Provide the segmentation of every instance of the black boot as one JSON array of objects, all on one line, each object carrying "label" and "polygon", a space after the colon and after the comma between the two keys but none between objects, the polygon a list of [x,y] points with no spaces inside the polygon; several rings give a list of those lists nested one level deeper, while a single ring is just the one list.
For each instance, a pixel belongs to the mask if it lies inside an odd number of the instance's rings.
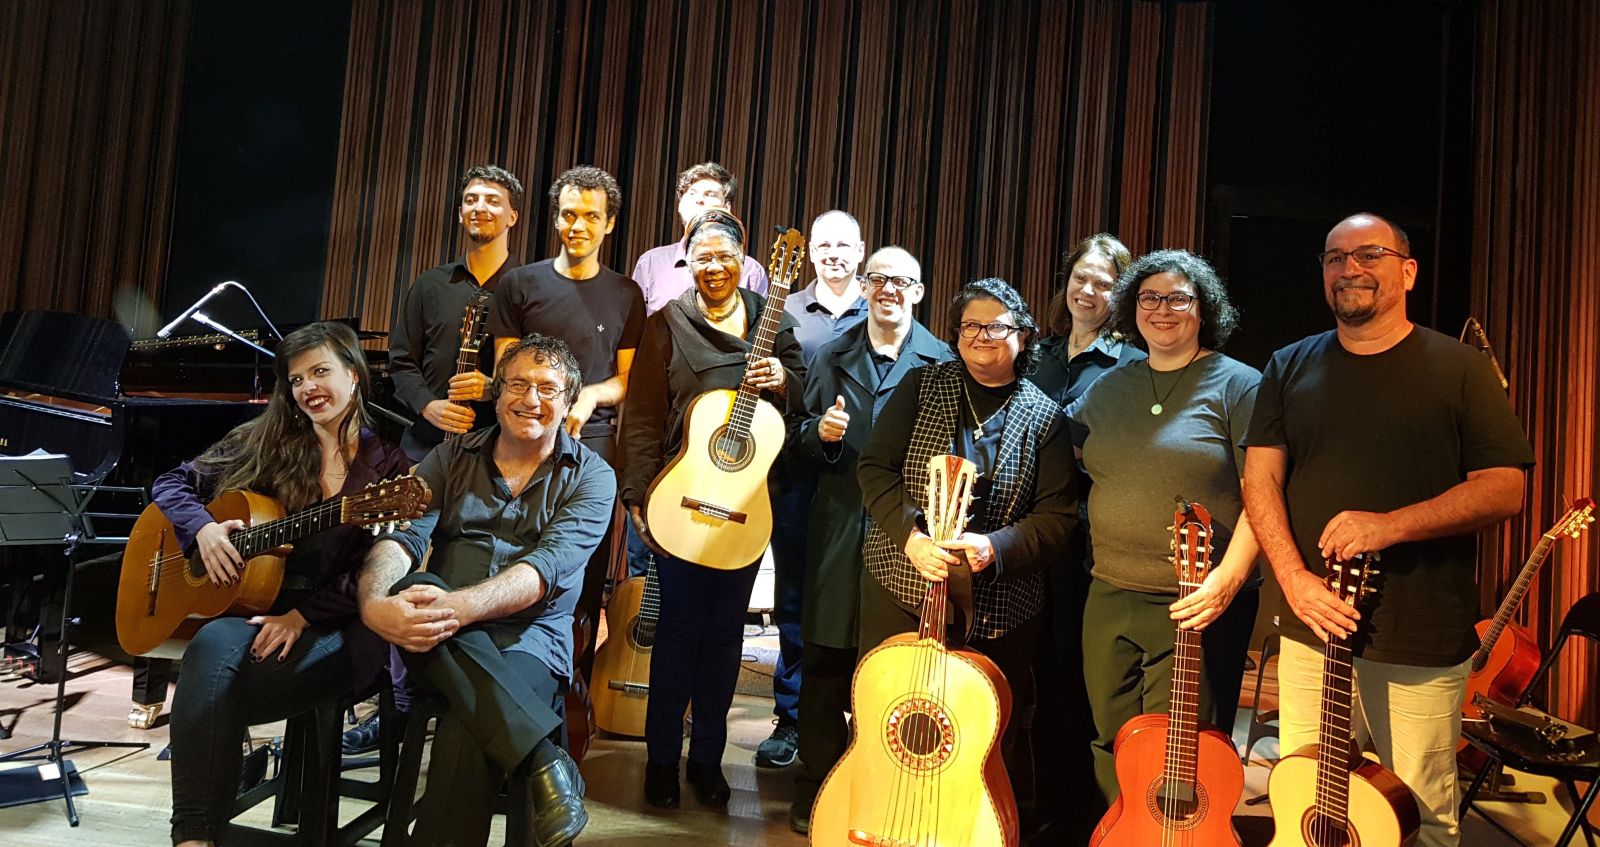
[{"label": "black boot", "polygon": [[701,804],[709,806],[726,806],[731,796],[731,790],[720,769],[720,765],[699,763],[689,760],[686,771],[686,778],[696,798]]},{"label": "black boot", "polygon": [[645,769],[644,792],[647,803],[658,808],[679,808],[681,791],[677,764],[661,764],[647,763]]},{"label": "black boot", "polygon": [[530,756],[528,780],[534,819],[533,826],[536,843],[541,847],[565,847],[579,835],[588,822],[588,815],[582,799],[586,786],[576,764],[564,749],[545,739]]}]

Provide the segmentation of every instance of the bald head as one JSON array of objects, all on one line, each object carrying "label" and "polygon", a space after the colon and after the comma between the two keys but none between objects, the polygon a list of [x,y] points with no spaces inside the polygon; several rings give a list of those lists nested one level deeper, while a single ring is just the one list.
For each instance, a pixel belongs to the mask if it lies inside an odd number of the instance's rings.
[{"label": "bald head", "polygon": [[1341,221],[1330,231],[1327,243],[1331,243],[1335,232],[1342,230],[1359,229],[1370,232],[1373,227],[1386,228],[1390,234],[1390,242],[1377,245],[1387,247],[1407,256],[1411,256],[1411,246],[1408,235],[1398,225],[1379,215],[1367,212],[1360,212],[1347,217]]},{"label": "bald head", "polygon": [[809,238],[809,248],[813,265],[818,279],[838,290],[853,283],[865,253],[865,249],[859,224],[853,216],[841,210],[832,210],[817,217],[812,223]]},{"label": "bald head", "polygon": [[[881,329],[904,329],[913,321],[914,310],[925,294],[920,263],[907,251],[897,246],[888,246],[875,251],[866,261],[867,286],[862,293],[868,298],[870,319]],[[882,285],[875,285],[882,277]]]}]

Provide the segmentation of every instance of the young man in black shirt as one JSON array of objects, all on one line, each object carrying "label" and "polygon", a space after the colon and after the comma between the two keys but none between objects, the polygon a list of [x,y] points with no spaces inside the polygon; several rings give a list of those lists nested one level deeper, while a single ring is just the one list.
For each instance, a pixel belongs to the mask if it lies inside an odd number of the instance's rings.
[{"label": "young man in black shirt", "polygon": [[[1287,754],[1317,739],[1323,661],[1320,643],[1331,635],[1351,638],[1357,703],[1379,758],[1417,795],[1422,819],[1417,844],[1438,847],[1459,844],[1456,750],[1478,609],[1474,534],[1521,511],[1525,469],[1533,464],[1532,450],[1485,357],[1453,339],[1409,322],[1404,298],[1415,282],[1417,265],[1404,232],[1379,216],[1358,213],[1332,228],[1320,258],[1325,296],[1336,318],[1336,328],[1276,351],[1263,374],[1246,439],[1245,505],[1259,541],[1273,568],[1288,614],[1281,616],[1282,646],[1279,668],[1281,747]],[[1382,551],[1377,592],[1359,611],[1324,587],[1325,563]]]},{"label": "young man in black shirt", "polygon": [[[599,250],[616,223],[622,202],[621,190],[611,174],[592,166],[579,166],[560,174],[549,190],[550,209],[560,244],[557,256],[518,268],[506,276],[493,300],[488,327],[498,352],[533,332],[565,340],[578,361],[585,383],[567,414],[566,430],[608,462],[615,464],[616,414],[626,394],[627,375],[643,330],[645,311],[643,295],[635,282],[600,263]],[[590,562],[578,608],[593,623],[597,619],[612,548],[609,532]],[[579,667],[587,677],[592,664],[593,639],[580,647]]]},{"label": "young man in black shirt", "polygon": [[455,371],[461,344],[460,330],[466,309],[475,300],[484,301],[495,291],[505,274],[520,264],[509,252],[509,233],[516,224],[523,193],[521,182],[509,172],[494,165],[480,165],[469,170],[462,178],[458,218],[472,246],[462,257],[421,274],[413,283],[406,296],[400,321],[390,330],[390,361],[396,396],[418,420],[405,434],[401,446],[414,461],[419,461],[449,433],[463,433],[493,422],[485,407],[470,404],[483,398],[492,361],[482,361],[478,371],[457,375]]}]

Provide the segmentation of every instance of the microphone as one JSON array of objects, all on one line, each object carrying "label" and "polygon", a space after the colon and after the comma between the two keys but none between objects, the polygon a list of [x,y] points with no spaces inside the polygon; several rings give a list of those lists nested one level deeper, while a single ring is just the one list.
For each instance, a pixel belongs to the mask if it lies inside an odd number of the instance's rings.
[{"label": "microphone", "polygon": [[230,280],[220,283],[186,309],[178,316],[162,328],[156,332],[156,337],[165,339],[169,336],[173,329],[193,314],[210,299],[224,290],[227,286],[237,286],[238,283]]},{"label": "microphone", "polygon": [[1479,349],[1487,355],[1502,389],[1509,390],[1509,381],[1499,363],[1487,336],[1480,322],[1474,317],[1468,317],[1468,325],[1477,340]]}]

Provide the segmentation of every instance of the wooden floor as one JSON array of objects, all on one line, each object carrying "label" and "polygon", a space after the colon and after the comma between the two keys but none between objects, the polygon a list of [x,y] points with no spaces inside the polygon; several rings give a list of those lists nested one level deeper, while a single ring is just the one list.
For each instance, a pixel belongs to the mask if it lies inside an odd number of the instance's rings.
[{"label": "wooden floor", "polygon": [[[155,757],[167,740],[165,722],[148,733],[126,727],[130,670],[88,653],[74,657],[63,734],[69,738],[150,741],[151,749],[137,752],[107,749],[81,751],[68,756],[84,775],[90,793],[77,799],[82,825],[68,828],[60,801],[0,809],[0,843],[8,847],[83,847],[87,845],[166,845],[170,799],[168,765]],[[793,770],[763,771],[752,766],[753,749],[770,732],[771,699],[741,693],[730,716],[730,743],[723,762],[734,793],[727,811],[700,809],[685,788],[683,810],[657,811],[643,804],[640,788],[645,753],[642,741],[600,737],[583,764],[591,823],[578,843],[587,847],[658,847],[665,844],[790,846],[807,842],[786,827]],[[55,689],[8,678],[0,681],[0,728],[12,734],[0,743],[0,752],[8,752],[49,738]],[[1564,822],[1571,802],[1564,797],[1549,800],[1549,783],[1521,776],[1519,788],[1542,790],[1547,802],[1534,805],[1490,804],[1491,811],[1530,845],[1552,845]],[[1238,808],[1238,824],[1247,845],[1264,845],[1270,836],[1269,808],[1264,804]],[[1473,847],[1509,847],[1514,844],[1474,814],[1463,827],[1463,844]],[[1268,769],[1263,762],[1247,768],[1246,799],[1264,793]],[[1253,751],[1258,758],[1276,758],[1276,740],[1266,740]],[[265,804],[243,820],[263,826],[269,821]],[[503,843],[503,818],[496,818],[490,844]],[[755,638],[746,653],[763,654],[770,648]],[[268,739],[282,727],[268,725],[253,730]],[[760,690],[761,676],[748,678],[744,689]]]}]

